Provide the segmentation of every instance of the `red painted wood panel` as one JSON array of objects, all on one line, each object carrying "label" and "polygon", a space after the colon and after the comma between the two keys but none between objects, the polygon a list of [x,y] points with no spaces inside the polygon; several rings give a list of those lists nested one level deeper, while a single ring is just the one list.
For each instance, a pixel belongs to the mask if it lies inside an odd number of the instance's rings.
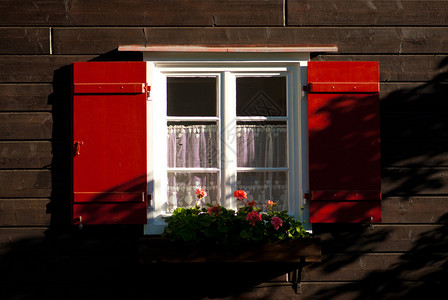
[{"label": "red painted wood panel", "polygon": [[[379,81],[378,62],[309,62],[308,81],[311,86],[308,98],[309,146],[309,180],[311,200],[310,205],[310,222],[315,223],[341,222],[346,223],[366,221],[373,217],[376,222],[381,221],[381,191],[380,156]],[[333,86],[338,87],[336,92],[329,92],[329,89],[313,89],[320,85]],[[353,90],[353,86],[368,87],[361,92]]]},{"label": "red painted wood panel", "polygon": [[146,204],[145,200],[146,188],[146,172],[147,168],[146,159],[146,93],[142,88],[146,83],[146,67],[144,62],[88,62],[74,64],[73,75],[74,86],[104,86],[113,87],[138,85],[140,89],[125,90],[121,93],[111,93],[110,89],[104,92],[100,89],[91,90],[80,93],[75,88],[73,100],[73,136],[74,148],[73,167],[74,217],[76,221],[81,215],[83,224],[111,224],[120,223],[125,224],[146,223]]}]

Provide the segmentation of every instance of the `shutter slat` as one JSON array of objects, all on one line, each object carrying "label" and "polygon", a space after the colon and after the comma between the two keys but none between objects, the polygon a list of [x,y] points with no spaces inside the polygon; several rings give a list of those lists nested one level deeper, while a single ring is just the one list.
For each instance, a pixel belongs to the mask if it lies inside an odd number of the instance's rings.
[{"label": "shutter slat", "polygon": [[74,94],[105,94],[109,93],[114,94],[139,93],[146,93],[146,83],[75,83],[74,86]]}]

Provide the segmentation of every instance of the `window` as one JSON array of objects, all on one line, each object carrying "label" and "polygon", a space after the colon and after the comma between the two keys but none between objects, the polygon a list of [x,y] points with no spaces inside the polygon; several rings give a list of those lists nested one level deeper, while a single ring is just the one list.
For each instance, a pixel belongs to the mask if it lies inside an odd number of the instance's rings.
[{"label": "window", "polygon": [[162,233],[164,226],[164,217],[169,216],[176,207],[190,207],[196,204],[195,189],[204,188],[208,194],[203,203],[220,204],[230,208],[237,208],[232,192],[240,188],[248,192],[248,200],[254,200],[261,206],[271,200],[277,203],[281,209],[286,210],[292,215],[299,216],[301,206],[305,205],[302,192],[306,186],[306,112],[306,104],[302,99],[301,87],[307,80],[300,75],[308,62],[304,54],[297,57],[288,57],[279,61],[279,57],[260,55],[240,63],[238,55],[222,55],[219,60],[191,59],[183,57],[182,61],[159,60],[148,55],[148,76],[151,87],[151,98],[148,109],[148,119],[153,121],[148,124],[149,145],[148,172],[150,178],[149,193],[153,195],[145,233],[151,234]]},{"label": "window", "polygon": [[199,187],[206,188],[209,194],[206,201],[235,208],[233,190],[244,189],[258,202],[273,200],[292,215],[298,216],[301,206],[307,207],[302,218],[313,223],[352,223],[381,221],[381,202],[379,90],[379,70],[377,62],[308,62],[308,56],[300,53],[178,53],[153,52],[145,54],[146,62],[81,62],[73,64],[73,100],[72,223],[77,224],[146,224],[145,233],[162,233],[165,219],[177,207],[194,205],[194,190]]}]

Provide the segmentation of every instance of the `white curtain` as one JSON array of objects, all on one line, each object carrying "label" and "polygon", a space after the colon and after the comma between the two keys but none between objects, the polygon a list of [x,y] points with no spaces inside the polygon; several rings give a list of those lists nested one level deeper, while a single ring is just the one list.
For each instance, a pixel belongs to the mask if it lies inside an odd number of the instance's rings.
[{"label": "white curtain", "polygon": [[[214,125],[176,125],[168,126],[168,166],[180,168],[185,167],[205,168],[218,167],[218,126]],[[238,167],[287,167],[287,134],[286,125],[245,125],[237,125],[237,144],[236,155]],[[168,177],[168,206],[166,210],[170,211],[177,207],[190,207],[195,205],[196,201],[195,190],[202,187],[207,191],[208,195],[202,204],[207,203],[216,204],[220,203],[218,192],[219,180],[217,173],[205,173],[169,172]],[[260,206],[271,200],[278,203],[281,208],[287,209],[287,172],[238,172],[237,177],[237,188],[245,190],[250,200],[255,200]]]}]

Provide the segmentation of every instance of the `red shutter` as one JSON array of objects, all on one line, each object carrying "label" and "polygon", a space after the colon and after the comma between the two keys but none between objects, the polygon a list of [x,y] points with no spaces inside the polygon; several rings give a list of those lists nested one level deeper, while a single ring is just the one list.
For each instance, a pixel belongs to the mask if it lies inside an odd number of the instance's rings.
[{"label": "red shutter", "polygon": [[377,62],[308,62],[308,87],[309,157],[310,223],[336,223],[381,222],[380,130],[379,105],[379,70]]},{"label": "red shutter", "polygon": [[146,146],[146,97],[146,67],[144,62],[82,62],[73,64],[73,222],[85,224],[146,224],[146,176],[147,166],[146,159],[147,155]]}]

